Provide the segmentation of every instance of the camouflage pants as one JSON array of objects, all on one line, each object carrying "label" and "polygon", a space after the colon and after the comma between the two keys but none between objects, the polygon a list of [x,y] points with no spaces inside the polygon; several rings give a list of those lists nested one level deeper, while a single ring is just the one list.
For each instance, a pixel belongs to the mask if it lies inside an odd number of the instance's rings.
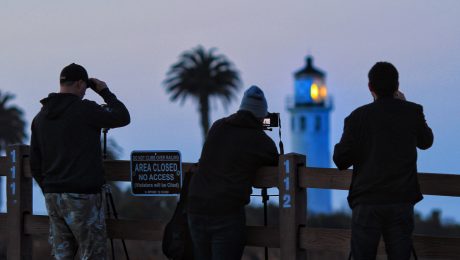
[{"label": "camouflage pants", "polygon": [[103,259],[107,259],[107,240],[106,227],[104,215],[103,198],[102,194],[52,193],[46,193],[45,196],[46,205],[50,221],[50,234],[49,241],[52,246],[52,254],[56,259],[61,260],[73,259],[79,250],[80,255],[80,259],[88,260]]}]

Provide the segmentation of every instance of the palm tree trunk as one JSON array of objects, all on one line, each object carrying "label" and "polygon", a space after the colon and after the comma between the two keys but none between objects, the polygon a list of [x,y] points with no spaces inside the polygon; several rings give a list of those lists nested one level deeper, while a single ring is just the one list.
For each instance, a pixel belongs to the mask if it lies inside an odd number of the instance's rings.
[{"label": "palm tree trunk", "polygon": [[201,124],[203,132],[203,144],[205,140],[209,129],[209,99],[208,95],[205,94],[201,94],[200,97],[200,108]]}]

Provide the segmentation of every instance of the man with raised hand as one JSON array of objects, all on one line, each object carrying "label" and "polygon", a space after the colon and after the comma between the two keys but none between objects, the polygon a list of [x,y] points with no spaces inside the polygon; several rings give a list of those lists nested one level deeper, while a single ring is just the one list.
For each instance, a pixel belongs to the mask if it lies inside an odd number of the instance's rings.
[{"label": "man with raised hand", "polygon": [[[105,82],[94,78],[89,79],[87,72],[82,66],[74,63],[64,67],[60,75],[60,88],[59,93],[51,93],[48,97],[41,100],[43,106],[32,122],[32,132],[30,153],[30,164],[33,176],[43,191],[50,222],[50,242],[52,246],[52,253],[56,259],[73,259],[78,249],[81,259],[107,259],[107,253],[106,242],[107,238],[103,202],[102,187],[105,183],[104,172],[102,161],[100,136],[102,128],[112,128],[126,126],[130,121],[130,115],[126,108],[108,88]],[[101,96],[108,105],[104,108],[92,101],[83,99],[88,87]]]},{"label": "man with raised hand", "polygon": [[408,101],[399,89],[398,71],[393,65],[387,62],[377,62],[368,73],[369,82],[368,87],[375,101],[354,110],[345,120],[343,134],[339,143],[335,145],[333,160],[341,171],[353,166],[352,182],[349,191],[348,201],[352,211],[352,232],[351,241],[352,255],[354,260],[369,259],[375,259],[381,235],[385,242],[388,259],[409,259],[412,248],[412,234],[414,226],[414,205],[423,198],[420,189],[417,174],[417,148],[424,150],[430,148],[433,142],[433,133],[426,123],[422,106]]}]

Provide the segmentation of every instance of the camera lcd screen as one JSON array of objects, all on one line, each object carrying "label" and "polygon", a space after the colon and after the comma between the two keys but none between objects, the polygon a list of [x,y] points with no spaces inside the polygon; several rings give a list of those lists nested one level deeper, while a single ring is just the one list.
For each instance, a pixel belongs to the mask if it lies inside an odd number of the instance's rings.
[{"label": "camera lcd screen", "polygon": [[264,126],[270,126],[271,119],[269,118],[264,118],[263,123]]},{"label": "camera lcd screen", "polygon": [[270,113],[267,115],[268,116],[264,118],[263,123],[264,128],[275,127],[279,127],[279,113]]}]

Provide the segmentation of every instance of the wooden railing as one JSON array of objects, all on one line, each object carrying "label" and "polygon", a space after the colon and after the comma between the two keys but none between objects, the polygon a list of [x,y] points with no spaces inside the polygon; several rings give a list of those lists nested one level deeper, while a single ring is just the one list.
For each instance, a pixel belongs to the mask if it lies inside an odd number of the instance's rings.
[{"label": "wooden railing", "polygon": [[[314,188],[348,190],[351,180],[351,171],[339,171],[335,169],[319,168],[306,168],[306,160],[304,155],[296,154],[287,154],[280,157],[279,167],[263,167],[256,173],[255,188],[267,188],[278,187],[280,193],[279,202],[280,223],[278,227],[248,226],[247,245],[265,247],[280,248],[280,258],[285,260],[298,259],[305,259],[306,251],[332,251],[345,253],[349,251],[350,245],[350,230],[340,229],[312,228],[306,227],[307,188]],[[7,214],[0,214],[0,234],[6,234],[8,238],[7,255],[9,259],[31,259],[32,246],[31,235],[48,235],[48,216],[32,215],[32,181],[28,155],[28,147],[23,145],[10,146],[6,157],[0,157],[0,176],[7,176]],[[140,240],[161,241],[164,224],[156,221],[140,220],[119,220],[107,219],[108,234],[109,238],[121,238],[131,240]],[[434,259],[458,259],[460,255],[460,238],[427,236],[414,234],[414,245],[419,257]],[[460,197],[460,175],[420,173],[419,177],[422,193],[427,195],[450,196]],[[106,179],[112,181],[130,181],[129,161],[105,161],[104,165],[106,172]],[[191,163],[183,163],[184,172],[190,167]],[[379,254],[384,254],[383,242],[379,249]]]}]

